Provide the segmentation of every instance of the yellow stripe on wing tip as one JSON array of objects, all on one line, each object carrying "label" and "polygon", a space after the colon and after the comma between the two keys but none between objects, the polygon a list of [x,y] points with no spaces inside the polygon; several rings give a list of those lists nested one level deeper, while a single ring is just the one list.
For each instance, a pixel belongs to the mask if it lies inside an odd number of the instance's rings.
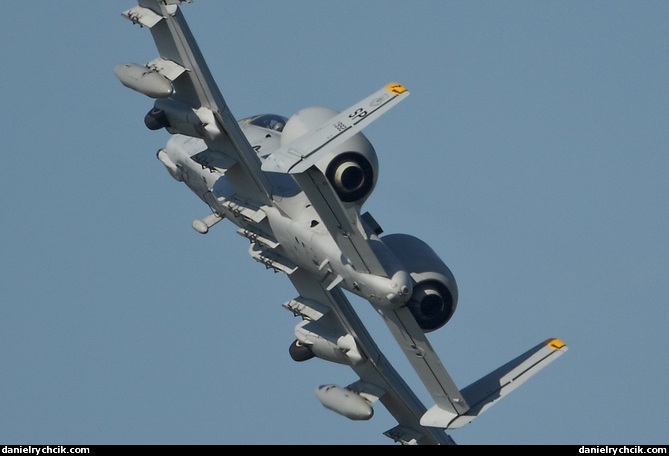
[{"label": "yellow stripe on wing tip", "polygon": [[408,89],[401,84],[397,83],[391,83],[386,85],[386,89],[396,94],[400,94],[406,92],[407,90]]},{"label": "yellow stripe on wing tip", "polygon": [[565,344],[562,340],[555,338],[554,338],[547,341],[547,345],[556,350],[559,349],[564,348]]}]

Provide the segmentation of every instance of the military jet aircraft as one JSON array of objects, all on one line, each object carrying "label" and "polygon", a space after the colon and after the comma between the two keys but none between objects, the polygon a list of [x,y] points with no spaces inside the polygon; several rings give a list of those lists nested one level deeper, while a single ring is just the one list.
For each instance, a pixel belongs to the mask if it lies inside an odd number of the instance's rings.
[{"label": "military jet aircraft", "polygon": [[[568,349],[560,339],[548,339],[465,388],[457,388],[425,335],[446,325],[456,309],[459,290],[452,272],[428,244],[410,234],[385,234],[372,215],[361,210],[377,183],[378,160],[374,147],[360,131],[410,95],[406,87],[396,82],[385,84],[372,94],[341,112],[323,107],[308,107],[288,117],[268,113],[236,121],[216,84],[181,11],[181,5],[191,0],[139,0],[137,5],[121,14],[131,21],[150,30],[160,56],[144,65],[133,63],[116,65],[114,71],[123,85],[156,100],[143,121],[150,130],[164,129],[172,135],[156,156],[173,178],[189,187],[207,206],[210,214],[193,222],[193,229],[203,234],[224,218],[235,225],[239,234],[250,241],[249,255],[267,268],[286,274],[298,293],[282,305],[300,319],[288,350],[293,360],[302,362],[315,357],[350,367],[359,378],[347,386],[321,385],[315,394],[324,406],[352,420],[369,420],[373,415],[373,404],[379,400],[398,423],[383,434],[401,444],[455,444],[446,431],[464,426]],[[380,350],[348,300],[347,294],[364,298],[382,318],[435,403],[427,409]]]}]

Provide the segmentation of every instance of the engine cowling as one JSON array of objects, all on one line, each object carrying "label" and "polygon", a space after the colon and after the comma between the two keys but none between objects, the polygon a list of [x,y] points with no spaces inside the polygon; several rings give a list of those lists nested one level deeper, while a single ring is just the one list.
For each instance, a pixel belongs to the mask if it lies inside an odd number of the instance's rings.
[{"label": "engine cowling", "polygon": [[445,325],[450,319],[456,310],[458,298],[458,291],[455,279],[451,271],[430,246],[418,238],[404,234],[393,234],[382,237],[382,240],[401,262],[409,273],[414,283],[412,295],[406,304],[422,330],[427,333],[435,330]]},{"label": "engine cowling", "polygon": [[[357,133],[325,156],[319,161],[317,166],[325,175],[342,202],[346,203],[362,205],[372,192],[377,182],[378,170],[378,158],[372,145],[362,133]],[[280,145],[285,146],[306,133],[319,127],[337,115],[337,111],[322,107],[311,107],[302,110],[290,117],[283,130]]]}]

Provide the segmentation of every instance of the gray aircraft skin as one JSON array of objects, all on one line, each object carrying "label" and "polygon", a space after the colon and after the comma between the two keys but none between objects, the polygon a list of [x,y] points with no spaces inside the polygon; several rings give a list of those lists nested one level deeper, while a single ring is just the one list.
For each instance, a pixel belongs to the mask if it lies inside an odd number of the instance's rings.
[{"label": "gray aircraft skin", "polygon": [[[378,160],[373,146],[360,131],[410,94],[402,84],[390,83],[342,112],[322,107],[305,108],[289,118],[267,114],[236,121],[214,80],[179,7],[190,0],[139,0],[137,5],[121,14],[132,22],[150,30],[160,56],[144,65],[133,63],[117,65],[113,70],[123,85],[156,100],[144,121],[150,130],[166,129],[172,136],[156,156],[172,177],[190,188],[209,208],[212,213],[192,223],[194,229],[203,234],[224,218],[238,227],[237,232],[250,241],[249,256],[268,268],[284,273],[296,288],[297,296],[282,305],[300,319],[289,352],[294,361],[305,361],[314,357],[351,367],[359,379],[346,386],[322,385],[315,392],[323,406],[353,420],[369,420],[373,415],[372,405],[379,400],[399,424],[383,433],[400,444],[455,444],[445,430],[463,427],[568,349],[560,339],[548,339],[465,388],[457,388],[425,335],[444,326],[455,312],[459,294],[454,276],[437,254],[424,242],[408,234],[385,235],[370,213],[361,211],[377,182]],[[345,292],[365,298],[383,319],[435,403],[428,410],[384,356],[349,303]]]}]

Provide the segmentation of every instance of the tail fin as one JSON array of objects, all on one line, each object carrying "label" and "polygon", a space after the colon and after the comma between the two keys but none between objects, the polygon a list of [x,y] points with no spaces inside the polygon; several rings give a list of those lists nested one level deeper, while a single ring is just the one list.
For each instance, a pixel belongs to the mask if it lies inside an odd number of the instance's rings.
[{"label": "tail fin", "polygon": [[464,414],[457,414],[443,409],[436,405],[429,409],[422,417],[420,421],[420,425],[448,429],[459,428],[471,422],[498,401],[567,351],[568,347],[560,339],[548,339],[461,390],[462,395],[471,408]]}]

